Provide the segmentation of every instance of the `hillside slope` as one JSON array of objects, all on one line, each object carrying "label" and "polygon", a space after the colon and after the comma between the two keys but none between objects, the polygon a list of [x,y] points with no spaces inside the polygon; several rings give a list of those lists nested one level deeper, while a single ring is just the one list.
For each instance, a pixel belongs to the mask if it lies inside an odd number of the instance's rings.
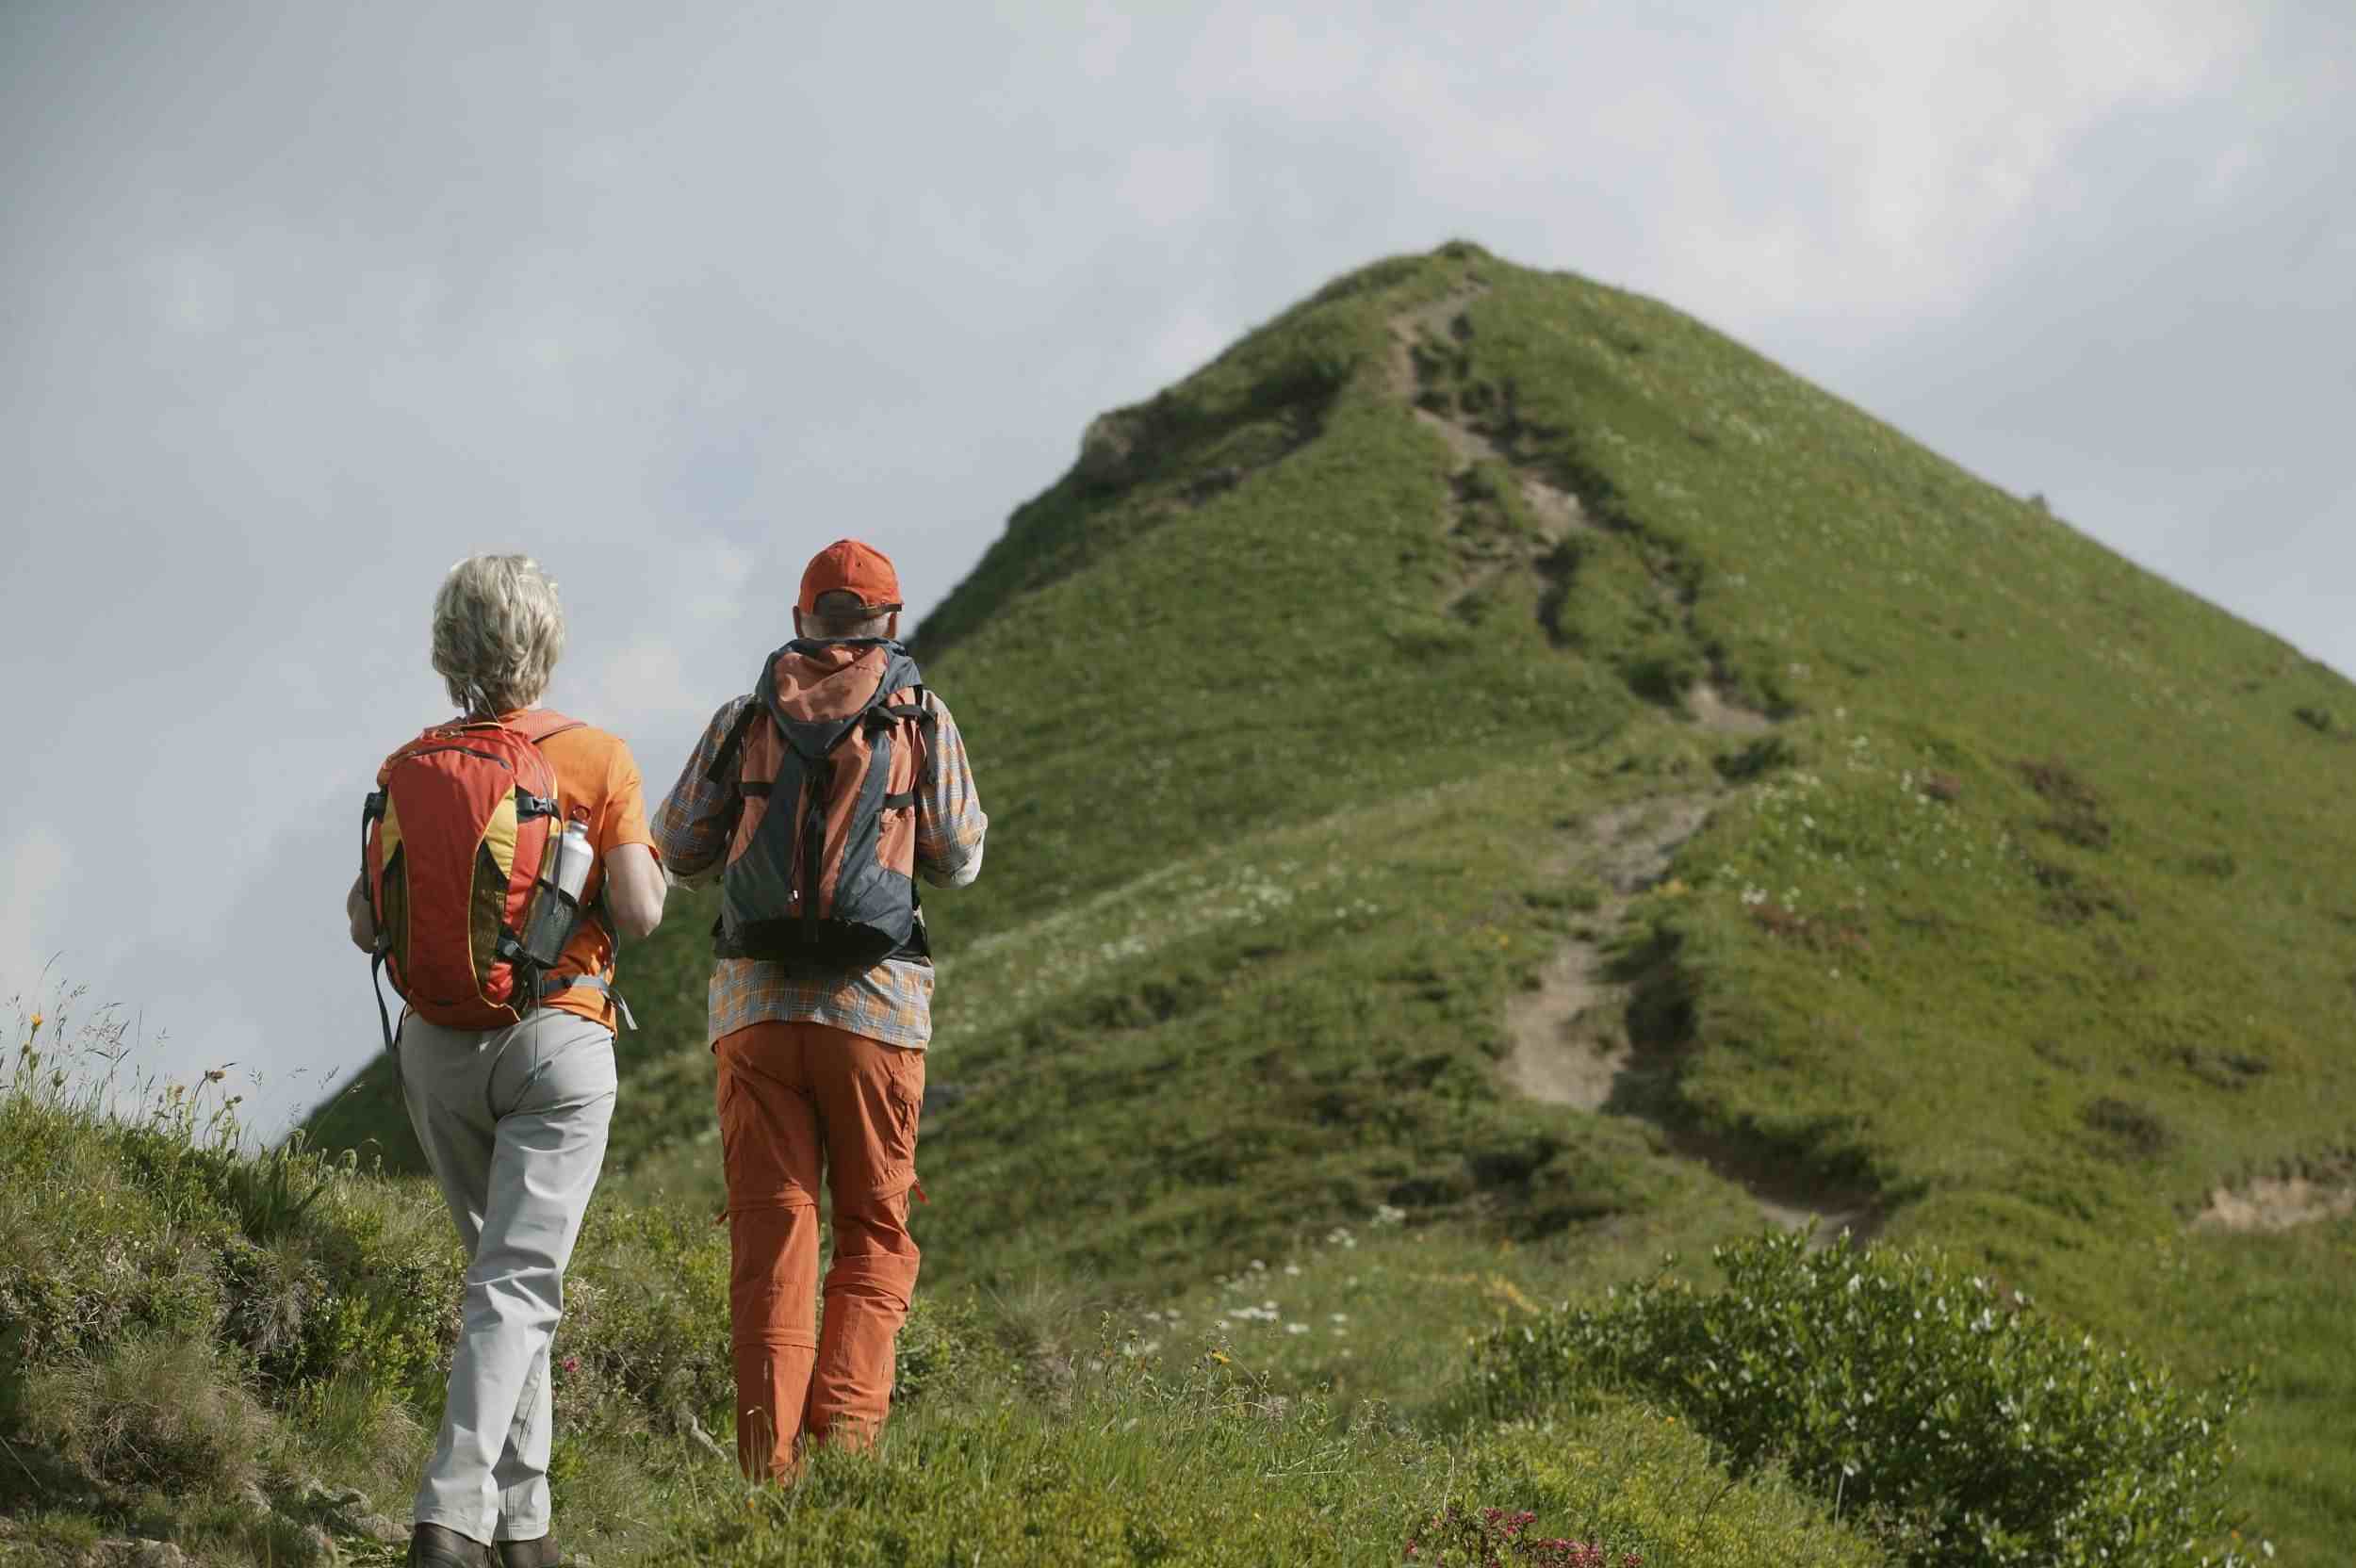
[{"label": "hillside slope", "polygon": [[[1192,1300],[1255,1256],[1317,1256],[1324,1238],[1383,1214],[1456,1264],[1513,1242],[1518,1291],[1554,1295],[1634,1272],[1656,1250],[1816,1211],[1962,1250],[2072,1318],[2155,1344],[2194,1372],[2259,1357],[2263,1401],[2243,1481],[2263,1523],[2292,1542],[2356,1539],[2352,1374],[2318,1348],[2318,1305],[2347,1284],[2347,1220],[2277,1238],[2185,1229],[2215,1187],[2289,1167],[2329,1169],[2350,1139],[2356,903],[2335,881],[2356,838],[2337,809],[2356,694],[2337,677],[1665,305],[1455,245],[1342,278],[1154,400],[1096,422],[1072,470],[1028,505],[918,635],[918,653],[967,728],[993,826],[988,875],[931,906],[943,964],[924,1152],[929,1280],[1073,1280],[1112,1298]],[[699,999],[707,910],[687,899],[624,977],[646,1030],[629,1037],[616,1165],[634,1190],[700,1199],[716,1187]],[[407,1143],[378,1073],[314,1119],[321,1141]],[[1414,1314],[1387,1363],[1301,1367],[1366,1393],[1412,1396]]]}]

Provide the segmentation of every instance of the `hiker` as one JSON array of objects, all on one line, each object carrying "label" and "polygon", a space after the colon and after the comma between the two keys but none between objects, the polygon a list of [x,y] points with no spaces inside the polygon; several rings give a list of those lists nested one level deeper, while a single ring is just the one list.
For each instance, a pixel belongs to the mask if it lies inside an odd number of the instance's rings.
[{"label": "hiker", "polygon": [[565,637],[555,584],[523,555],[475,555],[451,568],[434,600],[431,657],[463,715],[434,727],[388,758],[368,804],[365,867],[347,902],[352,935],[408,1002],[397,1032],[384,1028],[411,1123],[468,1253],[461,1326],[437,1444],[417,1494],[409,1562],[433,1568],[549,1568],[563,1560],[550,1531],[550,1340],[562,1311],[563,1277],[601,1166],[616,1093],[614,961],[618,939],[648,936],[661,920],[666,886],[646,828],[641,778],[626,745],[614,735],[536,707]]},{"label": "hiker", "polygon": [[[656,843],[672,875],[682,883],[719,880],[723,890],[709,1004],[731,1251],[730,1307],[739,1462],[748,1479],[792,1479],[810,1443],[871,1444],[890,1411],[896,1335],[908,1313],[921,1256],[907,1225],[924,1088],[934,976],[914,880],[962,888],[980,873],[986,823],[958,729],[898,641],[901,596],[893,564],[868,544],[842,539],[809,562],[793,615],[795,638],[762,661],[753,690],[720,706],[656,817]],[[823,1338],[817,1331],[818,1189],[823,1167],[832,1199],[833,1257],[826,1277]]]}]

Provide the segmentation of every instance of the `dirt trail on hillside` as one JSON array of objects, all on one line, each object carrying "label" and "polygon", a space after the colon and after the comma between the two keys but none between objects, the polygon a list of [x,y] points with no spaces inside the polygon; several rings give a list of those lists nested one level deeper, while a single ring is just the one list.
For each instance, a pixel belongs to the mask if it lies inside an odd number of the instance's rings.
[{"label": "dirt trail on hillside", "polygon": [[1586,825],[1593,855],[1589,866],[1607,890],[1600,904],[1579,923],[1599,936],[1567,939],[1541,973],[1539,989],[1516,994],[1508,1004],[1508,1030],[1513,1046],[1502,1068],[1509,1084],[1532,1098],[1595,1112],[1605,1108],[1615,1084],[1629,1070],[1633,1055],[1621,1019],[1627,1000],[1626,988],[1602,976],[1601,936],[1618,925],[1631,897],[1661,881],[1677,848],[1707,820],[1713,802],[1709,794],[1665,797],[1607,810]]},{"label": "dirt trail on hillside", "polygon": [[1469,333],[1465,308],[1485,290],[1471,286],[1392,319],[1389,384],[1392,394],[1407,404],[1417,422],[1439,435],[1459,460],[1448,474],[1452,484],[1461,484],[1479,463],[1495,463],[1513,472],[1518,495],[1537,522],[1541,538],[1468,564],[1460,581],[1452,586],[1442,608],[1451,611],[1506,573],[1515,569],[1535,570],[1539,561],[1574,531],[1594,527],[1575,496],[1540,475],[1528,471],[1485,433],[1463,419],[1446,416],[1417,402],[1421,384],[1415,359],[1417,347],[1462,339]]},{"label": "dirt trail on hillside", "polygon": [[2305,1176],[2259,1179],[2236,1188],[2222,1186],[2215,1188],[2202,1211],[2190,1222],[2193,1230],[2219,1230],[2235,1233],[2283,1231],[2305,1224],[2356,1214],[2356,1188],[2332,1183],[2312,1182]]},{"label": "dirt trail on hillside", "polygon": [[1535,1100],[1592,1112],[1632,1116],[1655,1125],[1677,1154],[1703,1162],[1722,1178],[1743,1187],[1763,1217],[1787,1230],[1806,1230],[1813,1246],[1826,1246],[1845,1230],[1862,1241],[1879,1232],[1883,1217],[1868,1195],[1838,1191],[1711,1135],[1667,1124],[1648,1111],[1677,1062],[1645,1055],[1630,1040],[1627,1021],[1631,988],[1608,976],[1601,943],[1619,926],[1633,897],[1661,883],[1677,850],[1734,791],[1661,796],[1607,810],[1585,825],[1580,845],[1559,869],[1589,871],[1607,890],[1541,972],[1539,987],[1509,1000],[1506,1019],[1511,1048],[1501,1069],[1508,1085]]},{"label": "dirt trail on hillside", "polygon": [[[1535,1100],[1588,1111],[1641,1117],[1659,1128],[1676,1153],[1701,1161],[1746,1191],[1765,1217],[1786,1229],[1809,1231],[1813,1244],[1823,1246],[1846,1229],[1864,1239],[1878,1230],[1882,1217],[1867,1198],[1824,1189],[1720,1139],[1670,1126],[1647,1111],[1677,1064],[1642,1059],[1627,1033],[1629,987],[1607,976],[1600,944],[1622,922],[1631,898],[1661,882],[1677,852],[1736,791],[1724,788],[1659,797],[1606,810],[1588,824],[1580,843],[1557,870],[1591,872],[1605,892],[1541,972],[1537,988],[1515,996],[1507,1006],[1511,1049],[1501,1070],[1508,1084]],[[1417,353],[1441,354],[1472,335],[1467,308],[1485,289],[1471,284],[1392,318],[1388,387],[1458,458],[1449,477],[1459,495],[1447,522],[1452,536],[1461,535],[1466,511],[1463,482],[1479,463],[1501,465],[1538,524],[1543,538],[1473,556],[1448,593],[1443,608],[1452,611],[1511,570],[1541,571],[1543,558],[1574,531],[1596,527],[1575,497],[1462,416],[1425,406]],[[1683,717],[1707,731],[1754,738],[1773,730],[1775,721],[1728,698],[1714,672],[1687,694]],[[1647,562],[1664,596],[1676,598],[1676,589]]]}]

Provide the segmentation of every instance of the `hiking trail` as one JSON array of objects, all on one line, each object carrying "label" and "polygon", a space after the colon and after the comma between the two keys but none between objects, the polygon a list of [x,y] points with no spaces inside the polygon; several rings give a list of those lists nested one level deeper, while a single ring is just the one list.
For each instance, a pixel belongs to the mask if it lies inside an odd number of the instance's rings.
[{"label": "hiking trail", "polygon": [[[1416,361],[1418,348],[1449,337],[1461,341],[1470,335],[1465,307],[1484,290],[1474,285],[1392,319],[1389,384],[1393,395],[1408,404],[1417,423],[1438,434],[1459,460],[1448,474],[1454,493],[1450,532],[1472,558],[1442,606],[1452,613],[1500,577],[1517,567],[1533,571],[1570,534],[1595,527],[1573,494],[1531,471],[1481,430],[1462,419],[1444,416],[1417,401],[1421,377]],[[1468,536],[1467,491],[1477,464],[1498,464],[1513,472],[1519,497],[1538,523],[1536,538],[1478,540]]]},{"label": "hiking trail", "polygon": [[[1655,1109],[1677,1069],[1675,1050],[1638,1050],[1626,1027],[1631,987],[1607,974],[1601,946],[1621,923],[1633,898],[1662,881],[1677,851],[1738,789],[1723,786],[1615,806],[1592,818],[1563,871],[1581,865],[1601,884],[1605,893],[1539,973],[1537,988],[1514,996],[1507,1005],[1510,1050],[1500,1070],[1512,1088],[1544,1102],[1643,1119],[1658,1130],[1676,1155],[1699,1161],[1746,1192],[1762,1217],[1784,1229],[1808,1232],[1811,1247],[1826,1246],[1845,1229],[1863,1241],[1878,1232],[1884,1217],[1869,1195],[1836,1190],[1707,1132],[1674,1125]],[[1599,529],[1577,498],[1472,421],[1426,406],[1424,358],[1472,336],[1468,308],[1486,289],[1470,282],[1447,295],[1392,318],[1388,389],[1455,454],[1448,527],[1466,561],[1442,607],[1452,613],[1504,574],[1517,568],[1544,574],[1546,558],[1573,532]],[[1469,540],[1467,493],[1477,465],[1502,466],[1539,528],[1535,538]],[[1712,733],[1753,738],[1772,732],[1776,721],[1730,698],[1715,662],[1708,676],[1686,690],[1680,719]],[[1679,607],[1687,632],[1693,634],[1691,596],[1646,556],[1659,593]]]}]

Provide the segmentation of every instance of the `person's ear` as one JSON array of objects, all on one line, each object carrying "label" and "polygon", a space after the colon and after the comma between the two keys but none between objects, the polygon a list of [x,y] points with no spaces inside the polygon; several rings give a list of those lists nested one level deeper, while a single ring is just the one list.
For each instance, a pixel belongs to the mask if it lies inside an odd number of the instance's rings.
[{"label": "person's ear", "polygon": [[796,639],[801,639],[807,637],[804,619],[804,613],[797,606],[793,612],[794,624]]},{"label": "person's ear", "polygon": [[894,610],[888,618],[885,637],[895,642],[899,640],[901,612]]}]

